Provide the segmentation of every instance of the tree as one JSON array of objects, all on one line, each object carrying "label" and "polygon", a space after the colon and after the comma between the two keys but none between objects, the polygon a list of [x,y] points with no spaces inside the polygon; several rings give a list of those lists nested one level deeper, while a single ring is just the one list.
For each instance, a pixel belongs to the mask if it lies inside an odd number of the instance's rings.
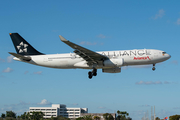
[{"label": "tree", "polygon": [[132,118],[126,116],[130,116],[128,115],[130,114],[125,111],[118,111],[120,110],[117,111],[118,117],[117,115],[117,120],[130,120]]},{"label": "tree", "polygon": [[87,115],[83,117],[85,120],[92,120],[92,115]]},{"label": "tree", "polygon": [[101,117],[97,116],[92,117],[96,120],[100,120],[100,118]]},{"label": "tree", "polygon": [[41,112],[36,112],[32,111],[34,112],[30,112],[30,118],[34,120],[40,120],[42,117],[43,119],[44,113],[40,111]]},{"label": "tree", "polygon": [[106,114],[103,114],[104,119],[107,120],[114,120],[114,117],[110,114],[108,113],[104,113]]},{"label": "tree", "polygon": [[160,120],[160,118],[158,117],[156,117],[155,120]]},{"label": "tree", "polygon": [[[71,119],[61,116],[53,117],[53,115],[50,120],[69,120]],[[41,117],[41,119],[42,119],[42,118]]]},{"label": "tree", "polygon": [[174,116],[170,116],[169,119],[170,120],[179,120],[180,119],[180,115],[172,115]]},{"label": "tree", "polygon": [[12,111],[6,111],[6,117],[11,117],[16,118],[16,113],[15,113]]},{"label": "tree", "polygon": [[29,119],[30,117],[30,116],[29,112],[26,113],[25,111],[20,117],[20,118],[25,119]]},{"label": "tree", "polygon": [[3,118],[5,118],[5,114],[3,112],[1,116]]},{"label": "tree", "polygon": [[76,120],[85,120],[84,117],[78,117],[80,118],[76,118]]}]

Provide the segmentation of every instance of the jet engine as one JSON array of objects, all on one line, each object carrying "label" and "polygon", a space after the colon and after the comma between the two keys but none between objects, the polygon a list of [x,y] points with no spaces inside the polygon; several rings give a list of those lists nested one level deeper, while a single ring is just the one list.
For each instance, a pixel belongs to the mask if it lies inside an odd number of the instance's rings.
[{"label": "jet engine", "polygon": [[111,59],[105,60],[103,65],[105,66],[103,67],[121,67],[123,65],[124,61],[123,59],[117,59],[119,58],[115,59]]}]

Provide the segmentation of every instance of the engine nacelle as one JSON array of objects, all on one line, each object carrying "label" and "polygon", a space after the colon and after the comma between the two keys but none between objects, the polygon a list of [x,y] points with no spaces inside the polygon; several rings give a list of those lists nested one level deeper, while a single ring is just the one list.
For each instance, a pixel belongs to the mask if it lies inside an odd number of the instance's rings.
[{"label": "engine nacelle", "polygon": [[123,66],[124,60],[122,59],[117,59],[119,58],[115,59],[109,59],[104,61],[104,66],[107,67],[119,67]]},{"label": "engine nacelle", "polygon": [[102,69],[102,72],[109,73],[117,73],[121,72],[121,68],[117,67],[113,68]]}]

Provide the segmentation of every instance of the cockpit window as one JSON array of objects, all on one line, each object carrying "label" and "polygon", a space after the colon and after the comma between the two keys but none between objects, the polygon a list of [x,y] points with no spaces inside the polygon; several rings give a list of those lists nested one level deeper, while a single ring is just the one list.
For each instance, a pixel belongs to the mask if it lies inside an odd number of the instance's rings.
[{"label": "cockpit window", "polygon": [[163,55],[167,53],[166,52],[162,52]]}]

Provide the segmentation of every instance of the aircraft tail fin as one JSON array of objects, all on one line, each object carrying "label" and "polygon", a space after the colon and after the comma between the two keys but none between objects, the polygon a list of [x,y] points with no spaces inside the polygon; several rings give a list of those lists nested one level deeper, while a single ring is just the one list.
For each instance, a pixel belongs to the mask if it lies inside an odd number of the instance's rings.
[{"label": "aircraft tail fin", "polygon": [[17,33],[11,33],[9,34],[11,38],[17,53],[21,55],[41,55],[44,53],[41,53],[34,48],[22,37]]}]

